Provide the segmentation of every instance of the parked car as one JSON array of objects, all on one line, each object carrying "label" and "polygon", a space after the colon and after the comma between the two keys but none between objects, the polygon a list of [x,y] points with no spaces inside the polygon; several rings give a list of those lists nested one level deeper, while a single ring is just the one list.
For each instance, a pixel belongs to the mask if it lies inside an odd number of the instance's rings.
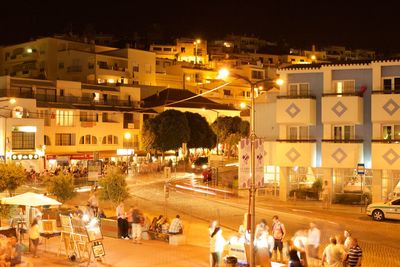
[{"label": "parked car", "polygon": [[193,161],[192,166],[191,166],[193,171],[202,171],[208,168],[209,166],[208,161],[208,157],[199,157]]},{"label": "parked car", "polygon": [[367,212],[366,210],[367,215],[372,217],[373,219],[377,221],[381,221],[385,219],[393,219],[400,220],[400,197],[389,201],[373,203],[367,206]]}]

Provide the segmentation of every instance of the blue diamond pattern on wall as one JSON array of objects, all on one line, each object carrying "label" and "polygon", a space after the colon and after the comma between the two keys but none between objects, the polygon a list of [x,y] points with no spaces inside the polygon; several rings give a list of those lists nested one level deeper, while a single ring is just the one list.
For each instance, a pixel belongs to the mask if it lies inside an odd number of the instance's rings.
[{"label": "blue diamond pattern on wall", "polygon": [[302,155],[294,148],[292,148],[285,154],[288,159],[292,162],[294,162]]},{"label": "blue diamond pattern on wall", "polygon": [[383,156],[384,160],[390,165],[391,165],[397,161],[400,157],[393,149],[389,149]]},{"label": "blue diamond pattern on wall", "polygon": [[340,117],[346,112],[348,108],[340,101],[338,101],[332,108],[331,110],[339,117]]},{"label": "blue diamond pattern on wall", "polygon": [[291,103],[287,108],[286,110],[285,110],[287,114],[293,118],[301,111],[299,107],[293,103]]},{"label": "blue diamond pattern on wall", "polygon": [[393,99],[389,99],[385,104],[383,107],[383,108],[391,117],[396,111],[397,113],[397,111],[400,107]]},{"label": "blue diamond pattern on wall", "polygon": [[339,148],[331,155],[334,160],[338,163],[341,163],[346,157],[347,159],[347,154],[340,148]]}]

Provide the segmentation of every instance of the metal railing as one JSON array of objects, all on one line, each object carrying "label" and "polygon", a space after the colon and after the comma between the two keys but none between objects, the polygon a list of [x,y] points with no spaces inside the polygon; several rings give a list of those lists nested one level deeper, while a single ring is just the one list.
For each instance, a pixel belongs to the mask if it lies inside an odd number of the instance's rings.
[{"label": "metal railing", "polygon": [[339,143],[362,143],[365,141],[362,139],[322,139],[322,142]]}]

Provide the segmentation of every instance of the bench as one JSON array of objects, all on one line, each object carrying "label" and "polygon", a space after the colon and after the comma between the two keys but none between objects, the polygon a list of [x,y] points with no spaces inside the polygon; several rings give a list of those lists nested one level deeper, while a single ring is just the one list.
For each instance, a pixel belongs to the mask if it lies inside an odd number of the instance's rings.
[{"label": "bench", "polygon": [[142,232],[148,234],[149,239],[154,240],[159,240],[168,242],[171,245],[179,245],[186,244],[186,236],[182,234],[177,234],[161,233],[149,230]]}]

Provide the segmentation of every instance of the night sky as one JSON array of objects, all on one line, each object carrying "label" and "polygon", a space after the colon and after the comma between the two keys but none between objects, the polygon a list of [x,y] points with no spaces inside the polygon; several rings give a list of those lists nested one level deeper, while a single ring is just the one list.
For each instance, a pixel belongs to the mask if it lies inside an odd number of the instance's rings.
[{"label": "night sky", "polygon": [[336,1],[322,0],[318,1],[284,0],[271,1],[249,0],[232,1],[218,0],[211,1],[191,0],[184,1],[148,0],[141,2],[133,0],[129,1],[117,0],[107,2],[86,0],[76,1],[38,0],[34,1],[22,0],[12,0],[7,3],[2,2],[0,20],[0,45],[18,43],[40,36],[49,36],[71,30],[75,33],[81,33],[84,29],[130,37],[135,31],[141,35],[155,32],[166,38],[185,36],[189,37],[220,38],[231,33],[252,35],[272,41],[285,41],[294,46],[308,48],[313,44],[320,45],[344,45],[351,48],[369,48],[381,51],[400,51],[399,17],[398,12],[400,4],[391,4],[398,1],[375,1],[374,6],[366,1]]}]

